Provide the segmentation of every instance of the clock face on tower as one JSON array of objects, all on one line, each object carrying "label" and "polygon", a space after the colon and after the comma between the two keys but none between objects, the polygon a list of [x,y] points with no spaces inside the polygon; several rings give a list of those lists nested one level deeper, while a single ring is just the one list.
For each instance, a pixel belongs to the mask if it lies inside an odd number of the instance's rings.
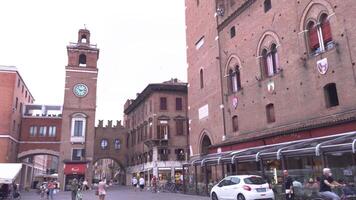
[{"label": "clock face on tower", "polygon": [[81,84],[76,84],[73,88],[73,93],[78,97],[83,97],[87,95],[88,91],[88,87],[84,84],[80,83]]}]

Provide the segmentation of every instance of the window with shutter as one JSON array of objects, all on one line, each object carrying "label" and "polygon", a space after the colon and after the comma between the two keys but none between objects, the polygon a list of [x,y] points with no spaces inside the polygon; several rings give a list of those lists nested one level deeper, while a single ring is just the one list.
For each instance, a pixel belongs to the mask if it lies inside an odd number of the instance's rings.
[{"label": "window with shutter", "polygon": [[323,39],[324,41],[323,40],[324,44],[325,44],[332,41],[332,37],[331,32],[330,22],[328,21],[324,21],[326,22],[323,22],[321,26],[322,30]]},{"label": "window with shutter", "polygon": [[309,29],[309,41],[311,50],[314,51],[319,48],[320,45],[319,42],[317,30],[317,27],[312,27],[314,28]]},{"label": "window with shutter", "polygon": [[184,135],[184,121],[182,120],[176,120],[176,134],[179,135]]},{"label": "window with shutter", "polygon": [[167,98],[165,97],[161,97],[160,100],[160,110],[167,110]]}]

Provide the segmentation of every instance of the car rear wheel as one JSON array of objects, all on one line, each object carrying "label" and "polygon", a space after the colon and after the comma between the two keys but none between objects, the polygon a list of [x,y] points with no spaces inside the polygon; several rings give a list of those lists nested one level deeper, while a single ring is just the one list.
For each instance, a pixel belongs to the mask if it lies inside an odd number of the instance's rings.
[{"label": "car rear wheel", "polygon": [[237,196],[237,200],[246,200],[244,196],[245,195],[240,194]]},{"label": "car rear wheel", "polygon": [[213,192],[212,195],[212,200],[218,200],[218,198],[215,192]]}]

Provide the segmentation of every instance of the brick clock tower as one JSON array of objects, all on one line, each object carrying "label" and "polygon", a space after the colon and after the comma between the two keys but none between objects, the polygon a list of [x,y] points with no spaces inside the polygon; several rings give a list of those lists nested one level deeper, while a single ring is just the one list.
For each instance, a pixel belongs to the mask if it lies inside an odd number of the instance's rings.
[{"label": "brick clock tower", "polygon": [[94,153],[95,120],[96,106],[96,100],[97,78],[98,74],[97,61],[99,57],[99,49],[94,45],[90,44],[90,32],[86,29],[80,29],[78,33],[78,43],[71,43],[67,46],[68,60],[68,64],[65,68],[66,72],[65,81],[64,99],[62,119],[62,128],[60,152],[59,178],[62,189],[68,190],[71,182],[75,178],[79,180],[86,179],[91,183],[92,177],[92,169]]}]

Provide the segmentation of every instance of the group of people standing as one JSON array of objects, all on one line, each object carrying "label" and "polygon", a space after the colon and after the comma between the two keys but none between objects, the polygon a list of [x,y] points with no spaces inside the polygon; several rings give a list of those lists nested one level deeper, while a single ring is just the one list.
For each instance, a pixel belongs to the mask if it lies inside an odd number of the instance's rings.
[{"label": "group of people standing", "polygon": [[[309,180],[306,186],[308,187],[317,189],[319,185],[319,193],[322,198],[333,200],[340,200],[340,198],[337,194],[332,191],[333,188],[345,186],[341,184],[333,179],[331,171],[329,168],[324,168],[322,177],[320,179],[320,183],[318,184],[313,181],[313,179]],[[283,172],[285,178],[285,182],[284,187],[285,188],[286,200],[294,200],[295,196],[294,188],[293,184],[293,180],[286,169]]]},{"label": "group of people standing", "polygon": [[138,188],[141,190],[139,191],[143,191],[145,186],[145,181],[143,177],[141,175],[139,179],[137,179],[134,175],[131,181],[132,183],[132,187],[133,185],[135,192],[137,187]]},{"label": "group of people standing", "polygon": [[48,182],[44,182],[41,184],[39,189],[40,191],[41,200],[45,199],[45,198],[49,200],[53,200],[54,199],[54,195],[59,189],[59,183],[55,181],[52,179],[51,178]]}]

